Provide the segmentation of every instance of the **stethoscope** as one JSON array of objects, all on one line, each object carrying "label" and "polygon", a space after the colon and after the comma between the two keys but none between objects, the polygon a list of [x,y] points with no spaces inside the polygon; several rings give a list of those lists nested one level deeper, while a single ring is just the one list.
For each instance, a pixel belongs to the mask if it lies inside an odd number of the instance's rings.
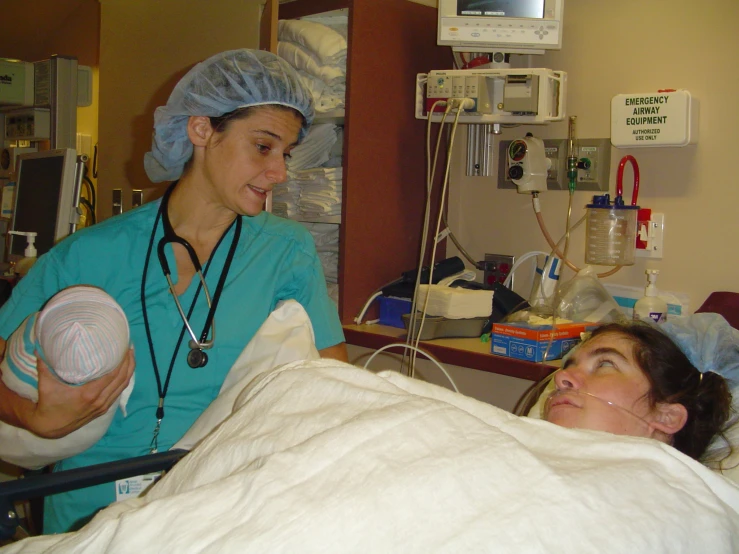
[{"label": "stethoscope", "polygon": [[[211,296],[205,277],[202,266],[194,249],[188,241],[176,234],[171,224],[168,213],[169,198],[177,183],[175,182],[167,190],[162,198],[158,213],[152,230],[147,257],[142,278],[142,308],[147,335],[149,339],[154,367],[158,378],[158,373],[148,321],[144,291],[149,259],[159,220],[162,222],[163,234],[157,245],[157,256],[171,295],[184,325],[173,356],[174,360],[185,329],[191,337],[188,343],[190,349],[187,356],[187,363],[192,368],[203,368],[208,362],[207,350],[213,347],[215,340],[215,324],[214,317],[227,275],[240,237],[242,224],[241,217],[237,216],[231,225],[235,225],[233,238],[213,296]],[[199,280],[199,284],[188,313],[186,314],[175,290],[170,268],[164,248],[171,243],[179,244],[185,248]],[[198,338],[189,320],[201,289],[203,290],[209,310],[203,329]],[[229,226],[221,237],[213,250],[214,254],[232,226]],[[173,365],[172,363],[168,373],[167,382]]]},{"label": "stethoscope", "polygon": [[[171,226],[166,207],[170,190],[169,188],[165,197],[162,201],[163,208],[160,208],[161,217],[164,235],[157,244],[157,253],[160,265],[168,284],[169,290],[185,327],[191,338],[188,344],[190,350],[187,356],[187,363],[192,368],[204,367],[207,363],[208,357],[204,351],[213,347],[216,333],[215,329],[214,310],[210,292],[203,275],[202,268],[196,253],[188,241],[177,235]],[[195,334],[187,316],[175,291],[171,276],[169,264],[166,257],[165,246],[171,243],[181,244],[188,254],[198,277],[209,308],[208,315],[200,339]],[[209,327],[211,330],[211,337],[208,341]],[[230,264],[230,257],[226,262]]]},{"label": "stethoscope", "polygon": [[[192,337],[188,343],[190,349],[187,356],[188,366],[192,368],[202,368],[208,363],[208,357],[205,351],[213,347],[215,340],[215,323],[214,318],[224,285],[239,242],[242,226],[242,218],[237,215],[233,223],[226,229],[214,248],[204,271],[194,249],[189,242],[175,233],[168,216],[168,203],[172,192],[177,184],[176,180],[164,194],[152,229],[143,270],[140,293],[143,319],[159,396],[159,400],[156,412],[157,421],[150,447],[151,452],[157,451],[157,440],[164,413],[164,402],[175,362],[185,331]],[[169,289],[183,323],[178,340],[175,346],[164,383],[162,382],[156,358],[146,305],[146,282],[149,263],[160,219],[163,227],[163,236],[157,244],[157,256]],[[200,281],[187,314],[181,304],[172,282],[169,264],[166,258],[165,247],[171,243],[181,244],[186,250]],[[211,262],[216,252],[233,225],[235,226],[232,241],[213,295],[211,295],[205,280]],[[189,321],[193,312],[201,289],[203,289],[209,309],[201,335],[197,337]]]}]

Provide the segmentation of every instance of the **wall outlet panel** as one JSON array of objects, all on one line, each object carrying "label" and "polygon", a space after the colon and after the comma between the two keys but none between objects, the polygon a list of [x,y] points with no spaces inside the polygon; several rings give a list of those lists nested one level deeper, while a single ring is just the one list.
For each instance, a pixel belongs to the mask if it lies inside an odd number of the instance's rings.
[{"label": "wall outlet panel", "polygon": [[[487,288],[492,288],[493,284],[497,282],[503,284],[510,272],[515,261],[514,256],[498,254],[487,254],[486,252],[484,259],[483,285]],[[511,281],[511,288],[513,283]]]},{"label": "wall outlet panel", "polygon": [[582,169],[578,171],[576,190],[609,192],[609,186],[611,147],[610,139],[578,139],[579,159],[588,158],[591,163],[589,170]]},{"label": "wall outlet panel", "polygon": [[[591,162],[590,170],[578,170],[577,190],[607,192],[609,188],[609,183],[611,148],[610,139],[577,139],[580,150],[580,158],[588,158]],[[547,190],[568,190],[567,169],[567,139],[544,139],[545,155],[550,159],[551,163],[547,178]],[[499,141],[498,189],[516,189],[516,186],[508,176],[509,163],[507,153],[508,147],[512,141]]]}]

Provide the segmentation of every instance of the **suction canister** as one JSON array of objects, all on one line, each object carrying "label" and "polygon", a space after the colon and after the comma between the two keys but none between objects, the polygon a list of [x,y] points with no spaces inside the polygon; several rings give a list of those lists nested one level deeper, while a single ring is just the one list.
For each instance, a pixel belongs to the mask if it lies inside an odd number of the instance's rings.
[{"label": "suction canister", "polygon": [[585,260],[587,264],[600,265],[633,265],[635,260],[638,206],[624,204],[622,198],[618,195],[612,204],[609,195],[593,196],[593,203],[587,205]]}]

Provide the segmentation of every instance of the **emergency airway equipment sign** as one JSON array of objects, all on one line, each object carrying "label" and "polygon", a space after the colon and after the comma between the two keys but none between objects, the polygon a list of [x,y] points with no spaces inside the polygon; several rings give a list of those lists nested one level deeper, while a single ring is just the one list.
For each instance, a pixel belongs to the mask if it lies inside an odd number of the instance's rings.
[{"label": "emergency airway equipment sign", "polygon": [[611,105],[611,142],[613,146],[621,148],[646,147],[670,147],[683,146],[697,143],[697,101],[685,90],[670,91],[641,94],[621,94],[613,97]]}]

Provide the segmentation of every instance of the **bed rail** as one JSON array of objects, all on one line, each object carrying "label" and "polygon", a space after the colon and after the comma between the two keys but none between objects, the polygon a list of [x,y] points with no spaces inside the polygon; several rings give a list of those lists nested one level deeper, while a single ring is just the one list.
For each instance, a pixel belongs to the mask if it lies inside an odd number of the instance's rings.
[{"label": "bed rail", "polygon": [[92,486],[148,473],[167,470],[188,453],[186,450],[176,449],[159,453],[52,473],[27,476],[17,480],[0,483],[0,540],[12,538],[18,525],[18,519],[14,505],[16,501],[32,499]]}]

